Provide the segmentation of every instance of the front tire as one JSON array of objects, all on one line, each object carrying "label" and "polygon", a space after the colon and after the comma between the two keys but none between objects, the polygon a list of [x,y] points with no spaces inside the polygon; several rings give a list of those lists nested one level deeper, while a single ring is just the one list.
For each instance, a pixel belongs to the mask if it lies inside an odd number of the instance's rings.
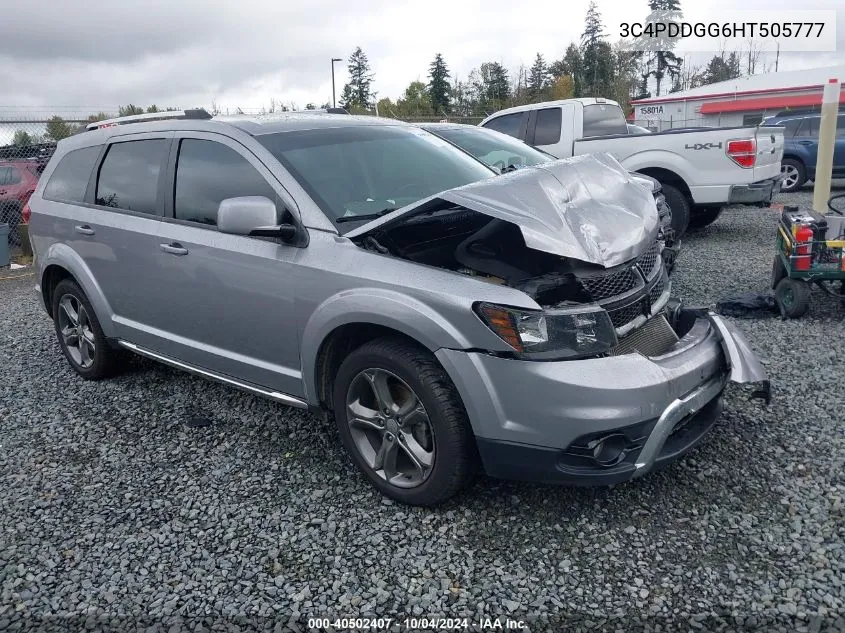
[{"label": "front tire", "polygon": [[82,377],[89,380],[97,380],[109,377],[115,374],[119,367],[120,355],[118,351],[111,348],[103,333],[95,313],[87,297],[75,281],[67,278],[58,283],[52,294],[52,311],[55,329],[61,349],[73,369]]},{"label": "front tire", "polygon": [[775,296],[778,303],[782,306],[787,317],[792,318],[799,318],[805,314],[809,308],[810,302],[811,287],[809,283],[801,280],[788,278],[782,278],[775,289]]},{"label": "front tire", "polygon": [[686,196],[679,189],[672,185],[667,184],[663,184],[663,193],[672,215],[671,224],[672,229],[674,229],[676,238],[681,238],[686,232],[690,222],[690,203]]},{"label": "front tire", "polygon": [[477,470],[477,450],[464,406],[450,378],[429,352],[401,338],[388,337],[369,342],[352,352],[341,365],[334,380],[333,395],[334,416],[342,443],[356,465],[382,493],[400,502],[412,505],[435,505],[452,497],[471,482]]},{"label": "front tire", "polygon": [[698,208],[693,210],[689,223],[689,229],[700,229],[710,225],[718,219],[722,212],[722,207],[706,207],[702,208]]},{"label": "front tire", "polygon": [[782,180],[780,192],[788,193],[793,192],[799,189],[806,181],[806,170],[804,166],[800,161],[790,158],[784,158],[781,163],[781,174]]}]

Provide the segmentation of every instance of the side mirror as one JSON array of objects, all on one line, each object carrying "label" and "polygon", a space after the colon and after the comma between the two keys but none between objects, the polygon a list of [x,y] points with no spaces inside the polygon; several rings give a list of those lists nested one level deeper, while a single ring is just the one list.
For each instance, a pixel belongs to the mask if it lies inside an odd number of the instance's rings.
[{"label": "side mirror", "polygon": [[297,234],[297,228],[291,224],[278,224],[278,216],[275,204],[269,199],[263,196],[245,196],[224,199],[219,206],[217,216],[217,227],[220,232],[238,235],[273,237],[285,240],[289,240]]}]

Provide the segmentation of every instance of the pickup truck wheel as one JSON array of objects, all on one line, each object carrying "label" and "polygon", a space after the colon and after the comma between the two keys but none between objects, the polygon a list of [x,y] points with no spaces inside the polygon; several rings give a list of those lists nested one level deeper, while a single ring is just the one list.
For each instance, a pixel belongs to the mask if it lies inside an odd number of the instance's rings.
[{"label": "pickup truck wheel", "polygon": [[781,304],[787,317],[792,318],[798,318],[804,315],[807,311],[809,307],[810,301],[811,288],[809,283],[798,279],[782,278],[775,289],[775,296],[779,304]]},{"label": "pickup truck wheel", "polygon": [[700,229],[710,225],[718,219],[723,209],[720,207],[706,207],[693,209],[689,222],[689,229]]},{"label": "pickup truck wheel", "polygon": [[793,192],[800,188],[806,181],[806,171],[804,166],[800,161],[789,158],[784,158],[781,163],[781,178],[782,176],[781,192]]},{"label": "pickup truck wheel", "polygon": [[389,337],[368,342],[353,352],[343,361],[335,377],[333,391],[334,415],[342,443],[359,469],[363,471],[377,488],[390,498],[412,505],[434,505],[447,500],[471,482],[477,469],[477,450],[464,407],[450,378],[429,352],[402,339]]},{"label": "pickup truck wheel", "polygon": [[672,215],[671,226],[674,230],[677,238],[683,237],[688,227],[690,220],[690,203],[686,196],[677,188],[671,185],[663,184],[663,193]]},{"label": "pickup truck wheel", "polygon": [[87,297],[75,281],[66,279],[58,283],[52,294],[52,311],[55,329],[61,349],[73,369],[85,379],[96,380],[112,376],[118,370],[121,357],[120,351],[111,348],[103,333],[94,311]]}]

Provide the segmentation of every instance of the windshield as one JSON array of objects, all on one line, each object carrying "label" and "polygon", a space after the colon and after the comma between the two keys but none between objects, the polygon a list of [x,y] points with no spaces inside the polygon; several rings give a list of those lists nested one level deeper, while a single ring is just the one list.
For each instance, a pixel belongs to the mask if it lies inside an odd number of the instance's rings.
[{"label": "windshield", "polygon": [[457,128],[436,128],[432,132],[452,142],[459,147],[468,152],[486,164],[501,171],[511,168],[517,168],[550,162],[553,158],[510,136],[490,129],[471,127]]},{"label": "windshield", "polygon": [[495,174],[482,164],[441,139],[421,129],[401,126],[367,126],[316,129],[263,135],[256,137],[291,173],[333,222],[348,222],[350,230],[357,221],[364,221],[443,191],[491,177]]}]

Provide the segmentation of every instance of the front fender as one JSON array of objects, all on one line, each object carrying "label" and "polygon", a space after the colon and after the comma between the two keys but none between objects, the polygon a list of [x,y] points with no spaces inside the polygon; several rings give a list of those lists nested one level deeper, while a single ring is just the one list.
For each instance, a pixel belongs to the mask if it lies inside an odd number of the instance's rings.
[{"label": "front fender", "polygon": [[[44,288],[44,274],[49,266],[56,265],[68,271],[80,286],[90,301],[105,336],[110,339],[115,336],[113,321],[113,312],[100,286],[95,279],[89,268],[77,252],[65,244],[57,242],[50,245],[42,258],[39,254],[39,282],[43,294]],[[51,306],[46,306],[49,310]]]},{"label": "front fender", "polygon": [[316,370],[317,355],[322,343],[330,333],[340,326],[362,323],[383,326],[396,330],[410,337],[433,352],[441,348],[466,349],[473,347],[463,332],[445,315],[438,312],[430,306],[408,295],[392,290],[376,288],[359,288],[334,295],[318,306],[311,314],[304,326],[301,341],[302,370],[306,397],[310,404],[317,405]]}]

